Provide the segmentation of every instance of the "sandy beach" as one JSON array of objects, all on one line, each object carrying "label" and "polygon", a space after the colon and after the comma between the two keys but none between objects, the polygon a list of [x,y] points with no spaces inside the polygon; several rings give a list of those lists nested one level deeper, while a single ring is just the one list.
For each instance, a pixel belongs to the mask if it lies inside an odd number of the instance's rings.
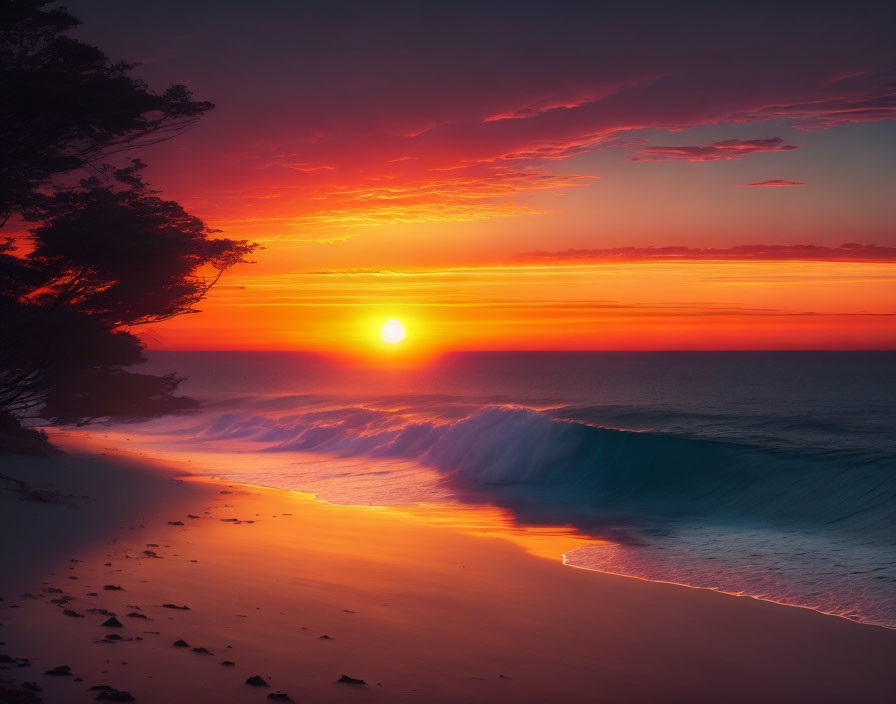
[{"label": "sandy beach", "polygon": [[[886,702],[896,694],[890,666],[896,657],[896,632],[805,610],[700,590],[573,569],[531,554],[507,540],[466,534],[386,510],[328,505],[298,493],[235,485],[184,476],[184,466],[162,466],[145,459],[68,447],[69,453],[52,458],[4,458],[2,474],[57,493],[37,495],[52,502],[22,500],[21,486],[6,479],[2,496],[2,648],[1,679],[36,684],[45,703],[94,701],[101,685],[130,693],[138,702],[259,702],[280,691],[296,702],[722,702]],[[245,680],[258,674],[270,687],[248,685]],[[60,666],[70,667],[70,675],[44,674]],[[112,614],[122,626],[103,626]],[[343,675],[366,684],[338,682]]]}]

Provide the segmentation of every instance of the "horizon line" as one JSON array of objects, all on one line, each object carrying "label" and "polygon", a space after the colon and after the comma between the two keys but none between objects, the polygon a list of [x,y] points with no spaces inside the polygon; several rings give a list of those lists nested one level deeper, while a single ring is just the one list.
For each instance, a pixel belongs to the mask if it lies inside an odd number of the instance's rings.
[{"label": "horizon line", "polygon": [[[626,353],[690,353],[694,352],[707,353],[766,353],[771,352],[790,353],[794,352],[807,353],[880,352],[896,352],[896,346],[885,348],[824,348],[820,349],[798,348],[742,348],[720,349],[703,348],[671,349],[487,349],[461,349],[438,352],[435,356],[451,354],[539,353],[607,353],[611,354]],[[272,352],[281,353],[314,354],[324,356],[348,356],[353,353],[310,349],[260,348],[247,349],[227,348],[201,349],[173,348],[168,349],[148,348],[145,352],[238,353],[265,353]]]}]

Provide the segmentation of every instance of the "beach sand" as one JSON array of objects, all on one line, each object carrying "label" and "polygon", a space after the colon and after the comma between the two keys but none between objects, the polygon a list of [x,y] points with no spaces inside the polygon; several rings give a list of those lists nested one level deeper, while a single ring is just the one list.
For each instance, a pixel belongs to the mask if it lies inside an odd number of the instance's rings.
[{"label": "beach sand", "polygon": [[[297,702],[896,702],[896,632],[800,609],[707,591],[578,570],[532,554],[509,540],[471,534],[383,509],[336,506],[318,502],[306,495],[184,477],[185,466],[163,467],[149,460],[68,447],[71,454],[50,458],[0,457],[0,474],[60,492],[51,503],[22,499],[18,485],[5,480],[1,485],[0,654],[31,660],[27,667],[1,662],[0,679],[36,682],[47,704],[94,701],[96,684],[130,692],[138,702],[173,704],[264,702],[268,694],[280,690]],[[43,675],[60,664],[71,667],[71,676]],[[116,615],[123,627],[106,627],[103,609]],[[366,681],[365,685],[336,682],[344,675]],[[245,684],[259,674],[271,688]],[[173,646],[181,638],[191,647]]]}]

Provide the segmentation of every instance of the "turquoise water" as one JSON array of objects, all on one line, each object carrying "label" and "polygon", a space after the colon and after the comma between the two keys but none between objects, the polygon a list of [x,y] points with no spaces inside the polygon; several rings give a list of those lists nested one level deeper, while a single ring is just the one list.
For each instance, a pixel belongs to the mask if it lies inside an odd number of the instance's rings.
[{"label": "turquoise water", "polygon": [[128,426],[129,433],[181,451],[245,453],[246,467],[231,463],[220,472],[234,480],[319,493],[324,499],[346,503],[412,504],[450,499],[507,508],[521,525],[570,525],[585,535],[609,539],[613,544],[581,548],[563,557],[568,565],[745,594],[896,628],[896,353],[458,353],[416,366],[353,366],[302,353],[152,353],[151,370],[179,372],[187,378],[183,390],[203,400],[201,412]]}]

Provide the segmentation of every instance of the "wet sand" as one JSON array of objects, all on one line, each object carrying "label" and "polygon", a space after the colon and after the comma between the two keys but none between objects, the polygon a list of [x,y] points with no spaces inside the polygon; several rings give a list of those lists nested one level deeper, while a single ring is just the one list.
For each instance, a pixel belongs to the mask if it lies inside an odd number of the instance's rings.
[{"label": "wet sand", "polygon": [[[332,506],[297,493],[181,478],[184,467],[164,468],[134,459],[83,454],[48,460],[3,458],[0,474],[27,477],[31,485],[56,488],[58,504],[24,501],[10,488],[0,494],[3,569],[0,578],[0,653],[31,662],[0,663],[0,678],[36,682],[48,704],[95,700],[99,684],[130,692],[137,702],[262,702],[279,690],[298,702],[880,702],[896,699],[896,632],[768,602],[568,568],[501,538],[472,535],[385,509]],[[271,688],[249,686],[245,680],[258,674]],[[71,675],[43,675],[61,664],[71,668]],[[363,685],[337,681],[344,675],[366,681]],[[122,627],[103,626],[113,613]]]}]

